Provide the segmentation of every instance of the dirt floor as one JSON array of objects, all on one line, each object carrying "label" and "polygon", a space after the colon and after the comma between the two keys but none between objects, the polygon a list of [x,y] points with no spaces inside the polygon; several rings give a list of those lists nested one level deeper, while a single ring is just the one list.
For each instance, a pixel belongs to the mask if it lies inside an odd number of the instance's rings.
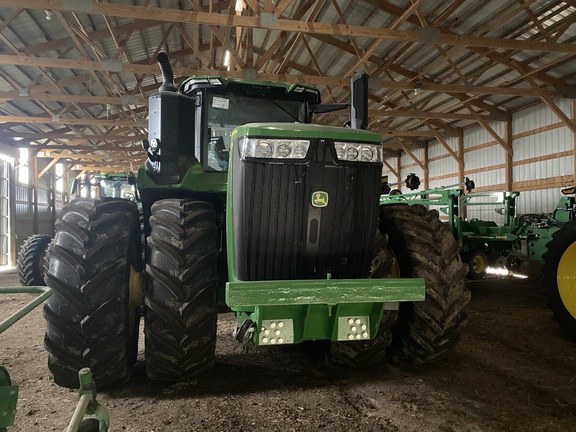
[{"label": "dirt floor", "polygon": [[[260,348],[246,353],[232,338],[233,317],[229,314],[220,315],[216,366],[213,376],[194,385],[163,387],[147,384],[141,364],[131,382],[121,390],[110,393],[100,392],[97,398],[110,412],[111,431],[151,432],[166,431],[340,431],[425,432],[576,431],[576,344],[568,339],[553,319],[536,285],[520,280],[487,280],[468,283],[473,297],[468,309],[470,318],[461,343],[450,358],[422,367],[400,364],[386,364],[363,371],[335,371],[324,368],[321,358],[311,350],[291,346]],[[8,369],[14,383],[21,387],[15,426],[8,431],[63,431],[78,402],[77,392],[55,385],[47,368],[43,344],[44,322],[40,306],[0,336],[0,363]],[[31,295],[2,295],[0,299],[0,320],[30,301]],[[18,282],[14,271],[0,273],[0,286],[16,286]]]}]

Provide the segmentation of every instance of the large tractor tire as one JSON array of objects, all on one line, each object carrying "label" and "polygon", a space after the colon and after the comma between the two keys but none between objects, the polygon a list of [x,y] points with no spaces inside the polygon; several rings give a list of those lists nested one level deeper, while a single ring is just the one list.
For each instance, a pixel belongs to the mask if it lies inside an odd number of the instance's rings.
[{"label": "large tractor tire", "polygon": [[25,240],[20,249],[17,258],[17,267],[20,284],[23,286],[45,286],[44,273],[44,260],[48,246],[53,238],[49,235],[45,234],[36,234],[30,236]]},{"label": "large tractor tire", "polygon": [[543,255],[544,263],[543,272],[544,292],[554,316],[572,338],[576,339],[576,219],[573,219],[552,235],[552,239],[547,245],[547,252]]},{"label": "large tractor tire", "polygon": [[142,301],[143,284],[141,255],[142,248],[137,205],[126,200],[108,200],[76,199],[63,209],[61,218],[56,223],[56,233],[48,251],[50,257],[45,280],[54,293],[44,305],[44,314],[46,321],[45,345],[49,355],[48,364],[56,383],[64,387],[78,388],[78,371],[82,368],[89,367],[99,388],[121,385],[129,379],[137,354],[139,308]]},{"label": "large tractor tire", "polygon": [[470,299],[470,293],[463,282],[468,268],[460,259],[459,246],[450,233],[448,225],[441,222],[436,211],[428,211],[424,206],[416,205],[410,206],[401,204],[381,206],[380,215],[381,231],[388,235],[390,245],[397,259],[402,278],[424,278],[426,283],[426,300],[421,302],[401,302],[398,317],[393,328],[394,338],[387,351],[391,360],[397,359],[419,364],[431,362],[447,355],[459,342],[461,333],[467,322],[466,306]]},{"label": "large tractor tire", "polygon": [[485,277],[488,264],[488,260],[486,255],[484,251],[478,249],[473,251],[467,255],[467,259],[469,268],[466,278],[473,280],[480,280]]},{"label": "large tractor tire", "polygon": [[[333,342],[330,345],[330,351],[328,357],[328,363],[331,365],[340,365],[353,368],[360,368],[379,363],[385,360],[386,356],[386,351],[392,340],[392,327],[397,318],[397,310],[384,310],[378,331],[375,337],[367,341]],[[370,278],[377,278],[400,277],[397,262],[393,253],[388,245],[388,237],[381,234],[379,230],[376,236],[373,259],[371,265]]]},{"label": "large tractor tire", "polygon": [[184,382],[212,373],[215,355],[217,316],[218,233],[217,228],[217,217],[211,204],[199,201],[168,199],[155,202],[151,209],[150,226],[146,271],[147,275],[145,297],[146,309],[145,342],[146,374],[150,381]]}]

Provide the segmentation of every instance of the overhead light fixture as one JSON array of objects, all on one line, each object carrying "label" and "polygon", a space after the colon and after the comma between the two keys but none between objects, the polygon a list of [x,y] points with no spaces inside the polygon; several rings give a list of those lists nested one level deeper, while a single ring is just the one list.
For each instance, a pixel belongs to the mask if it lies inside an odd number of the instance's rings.
[{"label": "overhead light fixture", "polygon": [[413,90],[414,92],[414,96],[420,95],[419,94],[422,88],[421,83],[416,83],[414,86]]},{"label": "overhead light fixture", "polygon": [[236,0],[235,7],[235,12],[242,12],[244,8],[244,1],[242,0]]},{"label": "overhead light fixture", "polygon": [[52,18],[52,14],[53,14],[51,10],[46,9],[45,12],[46,16],[45,17],[46,20],[50,21]]},{"label": "overhead light fixture", "polygon": [[226,70],[230,70],[230,52],[227,50],[225,53],[223,65],[228,69]]}]

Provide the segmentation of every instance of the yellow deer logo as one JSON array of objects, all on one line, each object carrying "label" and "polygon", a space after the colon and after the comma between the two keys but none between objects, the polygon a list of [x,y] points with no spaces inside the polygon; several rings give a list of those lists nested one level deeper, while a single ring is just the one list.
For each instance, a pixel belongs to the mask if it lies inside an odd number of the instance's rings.
[{"label": "yellow deer logo", "polygon": [[317,207],[326,207],[328,204],[328,193],[323,191],[317,191],[312,194],[312,206]]}]

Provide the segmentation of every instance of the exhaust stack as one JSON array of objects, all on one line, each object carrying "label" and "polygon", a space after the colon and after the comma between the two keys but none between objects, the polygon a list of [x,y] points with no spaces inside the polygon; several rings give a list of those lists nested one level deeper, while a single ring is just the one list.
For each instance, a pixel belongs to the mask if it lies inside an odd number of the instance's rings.
[{"label": "exhaust stack", "polygon": [[160,52],[157,56],[157,61],[160,67],[162,74],[162,83],[160,87],[159,86],[159,91],[163,91],[176,92],[177,90],[174,81],[174,74],[168,56],[165,52]]}]

